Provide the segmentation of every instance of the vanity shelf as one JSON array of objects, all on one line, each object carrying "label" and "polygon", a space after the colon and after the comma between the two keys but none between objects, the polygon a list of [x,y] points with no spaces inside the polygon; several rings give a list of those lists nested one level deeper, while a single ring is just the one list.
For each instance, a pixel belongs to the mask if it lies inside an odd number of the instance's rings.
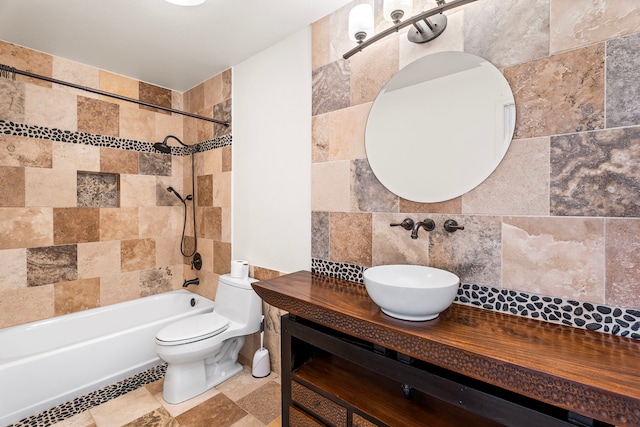
[{"label": "vanity shelf", "polygon": [[[435,320],[427,322],[409,322],[391,318],[383,314],[368,296],[362,284],[302,271],[274,279],[253,283],[254,289],[264,301],[290,313],[282,319],[282,369],[283,425],[392,425],[507,425],[518,426],[589,425],[640,426],[640,366],[637,362],[640,351],[640,341],[454,304]],[[414,401],[404,401],[401,384],[411,385],[416,391],[415,402],[422,402],[419,407],[431,407],[429,424],[420,414],[421,423],[401,422],[398,414],[411,413],[421,414],[419,409],[405,410]],[[343,413],[337,421],[312,407],[317,403],[320,408],[330,407],[329,413]],[[454,421],[458,418],[473,417],[473,422]],[[435,408],[447,408],[443,419]]]}]

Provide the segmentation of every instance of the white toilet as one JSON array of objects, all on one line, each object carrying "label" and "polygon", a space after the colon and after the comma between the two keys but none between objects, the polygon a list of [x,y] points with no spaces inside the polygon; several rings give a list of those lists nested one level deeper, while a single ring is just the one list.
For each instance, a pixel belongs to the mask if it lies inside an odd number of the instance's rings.
[{"label": "white toilet", "polygon": [[213,312],[190,317],[173,323],[160,330],[156,336],[156,354],[168,364],[164,381],[163,398],[169,403],[174,404],[182,402],[200,394],[242,371],[242,366],[237,362],[238,354],[244,344],[245,336],[259,331],[262,312],[262,301],[250,285],[258,280],[249,278],[241,279],[222,274],[219,279]]}]

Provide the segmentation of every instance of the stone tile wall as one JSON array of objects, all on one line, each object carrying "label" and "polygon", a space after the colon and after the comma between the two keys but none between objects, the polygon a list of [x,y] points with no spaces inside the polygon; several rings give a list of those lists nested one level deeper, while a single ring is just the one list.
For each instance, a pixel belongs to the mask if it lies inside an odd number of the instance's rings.
[{"label": "stone tile wall", "polygon": [[[349,11],[356,1],[313,24],[313,61],[312,256],[315,265],[343,266],[347,276],[356,268],[392,263],[422,264],[448,269],[459,275],[464,283],[489,287],[495,295],[502,289],[620,307],[640,309],[640,197],[640,100],[640,10],[633,2],[564,0],[480,0],[450,13],[447,30],[436,40],[419,46],[408,42],[404,32],[387,38],[344,61],[341,56],[353,46],[346,33]],[[377,93],[397,70],[419,57],[444,50],[463,51],[482,56],[501,69],[513,89],[517,110],[515,137],[506,157],[492,176],[474,190],[454,200],[435,204],[420,204],[398,198],[379,184],[369,169],[364,148],[364,132],[367,115]],[[388,227],[391,222],[401,222],[406,216],[418,221],[431,216],[439,228],[413,241],[404,230]],[[464,232],[446,233],[441,224],[450,217],[465,226]],[[377,29],[390,25],[381,21],[381,1],[374,0]],[[415,12],[435,6],[435,1],[414,1]]]},{"label": "stone tile wall", "polygon": [[[0,79],[0,261],[0,328],[180,288],[185,278],[201,277],[201,285],[193,290],[209,297],[214,296],[218,275],[228,272],[231,249],[230,227],[231,209],[231,129],[203,121],[55,84],[25,78],[19,75],[15,79]],[[0,63],[35,73],[170,108],[185,110],[204,116],[231,120],[231,69],[223,72],[185,93],[180,93],[0,41]],[[183,195],[192,194],[190,157],[186,155],[169,156],[157,153],[150,147],[152,143],[163,139],[167,135],[175,135],[187,144],[199,144],[195,159],[197,190],[196,199],[198,246],[205,264],[200,272],[192,271],[180,252],[183,212],[182,203],[165,189],[171,185]],[[186,244],[193,245],[193,227],[188,220]]]}]

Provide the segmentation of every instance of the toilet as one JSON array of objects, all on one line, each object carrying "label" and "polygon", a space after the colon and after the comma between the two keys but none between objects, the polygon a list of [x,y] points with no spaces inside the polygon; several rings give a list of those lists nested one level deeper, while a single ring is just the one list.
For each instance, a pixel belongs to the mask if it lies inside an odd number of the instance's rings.
[{"label": "toilet", "polygon": [[163,397],[166,402],[173,404],[182,402],[198,395],[228,379],[244,369],[237,361],[239,352],[244,344],[245,336],[259,331],[262,312],[262,301],[250,285],[258,280],[247,278],[235,278],[228,275],[220,275],[218,283],[213,312],[194,316],[173,323],[160,330],[156,336],[156,354],[168,364],[164,382]]}]

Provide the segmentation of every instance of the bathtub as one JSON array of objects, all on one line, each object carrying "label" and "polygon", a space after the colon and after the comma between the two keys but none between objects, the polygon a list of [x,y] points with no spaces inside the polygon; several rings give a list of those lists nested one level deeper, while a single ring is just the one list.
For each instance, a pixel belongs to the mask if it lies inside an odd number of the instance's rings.
[{"label": "bathtub", "polygon": [[214,302],[186,290],[177,290],[134,300],[11,327],[0,329],[0,427],[134,375],[162,363],[155,353],[155,335],[164,326],[179,319],[213,310]]}]

